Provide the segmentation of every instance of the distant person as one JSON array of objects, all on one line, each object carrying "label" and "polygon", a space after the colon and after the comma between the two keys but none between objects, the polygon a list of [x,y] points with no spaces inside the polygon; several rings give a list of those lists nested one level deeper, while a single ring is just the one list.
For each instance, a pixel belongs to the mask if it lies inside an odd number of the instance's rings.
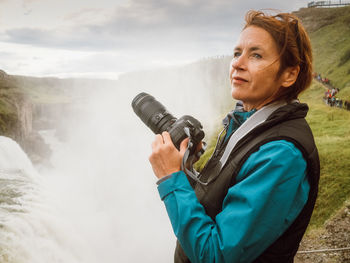
[{"label": "distant person", "polygon": [[350,102],[346,100],[344,102],[344,107],[346,110],[350,110]]},{"label": "distant person", "polygon": [[334,88],[332,88],[331,93],[331,95],[332,97],[336,95],[337,94],[337,90]]},{"label": "distant person", "polygon": [[332,107],[335,106],[336,99],[333,95],[331,98],[331,105]]},{"label": "distant person", "polygon": [[198,178],[190,179],[181,169],[181,164],[188,140],[183,140],[179,151],[175,148],[168,133],[157,134],[152,145],[152,153],[149,159],[155,174],[159,179],[158,186],[160,197],[164,201],[174,232],[178,240],[174,262],[254,262],[285,263],[292,262],[310,219],[314,206],[318,189],[319,171],[319,159],[312,133],[305,119],[308,109],[307,105],[298,101],[298,95],[310,85],[312,78],[312,55],[309,37],[297,17],[286,13],[278,14],[274,16],[255,11],[249,11],[246,15],[246,23],[235,46],[229,73],[232,97],[238,101],[235,110],[229,113],[225,121],[224,133],[220,138],[215,151]]}]

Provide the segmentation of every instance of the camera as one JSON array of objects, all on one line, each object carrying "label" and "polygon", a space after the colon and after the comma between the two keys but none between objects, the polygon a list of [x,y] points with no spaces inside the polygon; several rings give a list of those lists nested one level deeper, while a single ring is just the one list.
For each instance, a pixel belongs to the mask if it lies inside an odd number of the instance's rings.
[{"label": "camera", "polygon": [[189,150],[190,148],[190,155],[194,154],[197,146],[201,141],[204,137],[204,133],[203,128],[201,124],[198,120],[191,116],[185,115],[178,119],[174,117],[171,113],[167,111],[165,107],[152,96],[146,93],[142,92],[135,97],[132,102],[132,107],[137,116],[156,134],[160,134],[164,131],[169,132],[172,141],[177,149],[180,150],[180,144],[185,138],[190,137]]}]

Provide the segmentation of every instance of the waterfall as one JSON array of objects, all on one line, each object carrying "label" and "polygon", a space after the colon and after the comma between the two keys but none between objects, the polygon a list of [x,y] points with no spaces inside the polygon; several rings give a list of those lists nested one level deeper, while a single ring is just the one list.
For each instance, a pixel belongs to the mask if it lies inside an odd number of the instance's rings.
[{"label": "waterfall", "polygon": [[152,81],[152,87],[142,84],[132,89],[125,89],[110,87],[84,96],[84,100],[77,102],[78,111],[61,116],[64,124],[59,130],[64,129],[67,135],[63,141],[59,140],[56,130],[44,130],[39,132],[50,146],[53,154],[50,159],[51,166],[33,166],[16,142],[4,137],[0,138],[0,262],[9,263],[50,263],[145,262],[172,262],[176,238],[173,232],[163,204],[159,197],[155,178],[148,160],[154,135],[132,111],[131,101],[141,91],[147,92],[155,96],[174,116],[179,117],[186,114],[192,115],[201,121],[206,132],[212,127],[208,123],[213,120],[213,110],[209,101],[210,93],[199,87],[191,89],[181,88],[166,91],[162,85],[155,86]]},{"label": "waterfall", "polygon": [[[69,245],[69,240],[73,241],[73,232],[68,241],[65,235],[67,228],[60,219],[60,216],[53,206],[49,206],[50,202],[46,202],[51,198],[49,194],[43,187],[43,182],[41,177],[36,171],[27,156],[16,142],[6,137],[1,136],[0,139],[0,262],[7,263],[19,263],[36,262],[40,263],[53,262],[81,262],[78,256]],[[78,244],[76,239],[74,244]]]}]

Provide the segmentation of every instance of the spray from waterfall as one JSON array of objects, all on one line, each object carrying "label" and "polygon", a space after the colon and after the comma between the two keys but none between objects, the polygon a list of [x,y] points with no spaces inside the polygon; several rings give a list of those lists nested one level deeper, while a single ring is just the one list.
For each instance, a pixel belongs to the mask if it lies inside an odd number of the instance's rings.
[{"label": "spray from waterfall", "polygon": [[50,167],[37,167],[38,173],[34,168],[26,156],[16,143],[6,138],[1,138],[0,175],[1,206],[0,221],[0,261],[8,263],[47,262],[81,263],[112,262],[172,262],[175,239],[166,212],[157,192],[156,180],[148,160],[154,135],[136,116],[131,107],[131,101],[139,92],[146,92],[155,96],[176,116],[191,115],[200,120],[204,127],[206,134],[210,134],[217,122],[217,106],[212,99],[215,92],[204,85],[208,79],[199,68],[190,68],[183,70],[167,70],[160,72],[136,73],[122,77],[116,82],[108,86],[85,89],[81,87],[66,88],[66,92],[72,91],[74,101],[57,122],[62,126],[49,130],[41,130],[40,133],[51,148]]}]

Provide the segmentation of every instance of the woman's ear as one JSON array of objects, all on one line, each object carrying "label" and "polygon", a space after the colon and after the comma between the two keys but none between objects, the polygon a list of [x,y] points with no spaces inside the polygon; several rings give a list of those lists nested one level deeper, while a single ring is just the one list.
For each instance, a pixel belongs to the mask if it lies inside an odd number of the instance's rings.
[{"label": "woman's ear", "polygon": [[293,85],[297,79],[300,69],[299,64],[298,66],[292,67],[290,67],[286,68],[281,77],[281,86],[284,87],[289,87]]}]

